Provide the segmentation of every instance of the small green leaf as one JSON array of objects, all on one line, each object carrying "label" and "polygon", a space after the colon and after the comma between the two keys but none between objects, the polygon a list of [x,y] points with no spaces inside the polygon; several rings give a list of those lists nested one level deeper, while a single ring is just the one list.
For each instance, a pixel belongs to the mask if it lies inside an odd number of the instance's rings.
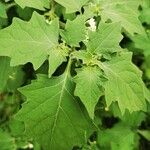
[{"label": "small green leaf", "polygon": [[66,47],[62,45],[59,45],[59,46],[53,49],[49,54],[49,59],[48,57],[49,63],[49,69],[48,73],[50,78],[51,76],[54,72],[55,72],[56,68],[62,64],[62,62],[66,61],[66,59],[67,61],[66,56],[68,56],[69,49]]},{"label": "small green leaf", "polygon": [[69,44],[71,46],[79,46],[79,42],[83,41],[84,39],[85,41],[86,35],[85,37],[86,33],[85,20],[84,16],[80,16],[78,17],[74,20],[72,21],[68,20],[66,24],[64,32],[62,29],[61,31],[61,35],[68,45]]},{"label": "small green leaf", "polygon": [[99,53],[102,54],[100,53],[112,52],[110,53],[114,52],[119,51],[117,50],[121,49],[119,45],[120,40],[121,42],[122,37],[121,32],[121,28],[120,23],[101,23],[99,26],[98,30],[96,32],[92,32],[92,30],[89,34],[89,42],[87,44],[87,48],[89,52],[94,53]]}]

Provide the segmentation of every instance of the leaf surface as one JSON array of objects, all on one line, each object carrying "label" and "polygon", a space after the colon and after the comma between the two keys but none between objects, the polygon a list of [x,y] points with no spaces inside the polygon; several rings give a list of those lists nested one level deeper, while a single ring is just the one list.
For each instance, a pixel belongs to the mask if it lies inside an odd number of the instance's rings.
[{"label": "leaf surface", "polygon": [[130,150],[136,148],[134,147],[135,145],[135,136],[136,136],[135,134],[129,127],[122,124],[119,124],[114,127],[110,129],[106,129],[106,130],[100,132],[98,142],[99,140],[99,143],[103,148],[106,147],[106,149],[117,150]]},{"label": "leaf surface", "polygon": [[6,85],[7,81],[9,77],[10,65],[10,58],[6,57],[0,57],[0,93],[3,91]]},{"label": "leaf surface", "polygon": [[88,2],[90,0],[55,0],[56,2],[60,4],[64,7],[66,8],[66,13],[71,13],[76,11],[80,11],[82,6]]},{"label": "leaf surface", "polygon": [[68,150],[72,149],[74,145],[79,145],[84,144],[87,137],[88,139],[89,134],[93,128],[93,126],[86,113],[83,108],[79,104],[73,95],[74,85],[71,78],[69,74],[68,68],[62,76],[49,79],[44,76],[39,76],[37,81],[34,81],[32,84],[27,86],[20,89],[21,93],[27,97],[27,102],[23,104],[23,107],[19,113],[18,112],[17,119],[25,122],[26,133],[29,137],[33,137],[42,145],[44,150],[54,149],[55,150]]},{"label": "leaf surface", "polygon": [[138,7],[141,3],[141,1],[137,0],[105,0],[101,0],[100,2],[101,12],[102,20],[106,21],[106,20],[110,19],[114,22],[120,22],[122,26],[129,34],[133,35],[134,33],[138,33],[143,34],[144,32],[144,30],[138,18],[139,15],[137,9],[138,11]]},{"label": "leaf surface", "polygon": [[101,23],[99,26],[98,30],[95,32],[90,32],[89,35],[89,42],[87,44],[87,48],[89,52],[94,53],[100,53],[113,52],[118,50],[121,49],[119,45],[120,40],[121,42],[122,37],[121,33],[120,30],[121,32],[121,27],[119,23]]},{"label": "leaf surface", "polygon": [[0,130],[0,149],[3,150],[16,150],[17,146],[16,148],[15,139],[15,138],[12,137],[7,133]]},{"label": "leaf surface", "polygon": [[78,69],[77,74],[74,79],[76,83],[75,94],[76,96],[80,97],[81,100],[85,106],[91,118],[94,118],[94,112],[95,106],[97,103],[99,99],[103,92],[102,93],[102,89],[101,84],[102,84],[101,79],[101,74],[102,74],[99,68],[95,66],[96,67],[89,66],[87,67],[82,67],[79,71]]},{"label": "leaf surface", "polygon": [[147,36],[141,35],[136,35],[133,37],[132,38],[132,39],[134,43],[136,48],[140,49],[144,54],[145,56],[149,56],[150,54],[150,32]]},{"label": "leaf surface", "polygon": [[103,69],[105,73],[108,80],[105,85],[105,94],[107,106],[111,106],[110,105],[113,101],[117,101],[120,109],[123,114],[125,111],[125,109],[128,109],[130,112],[142,110],[146,110],[146,104],[145,100],[143,82],[141,78],[141,73],[131,62],[131,54],[129,53],[125,53],[120,56],[116,57],[110,61],[108,62],[104,62],[103,65]]},{"label": "leaf surface", "polygon": [[45,10],[44,7],[47,8],[49,8],[50,2],[49,0],[35,0],[37,1],[33,0],[15,0],[15,2],[23,8],[28,7],[37,8],[35,9]]},{"label": "leaf surface", "polygon": [[[14,19],[13,23],[11,26],[0,31],[0,55],[4,56],[8,56],[11,57],[11,65],[14,66],[27,63],[27,62],[31,62],[33,65],[35,70],[37,70],[48,57],[50,61],[50,67],[55,64],[55,66],[51,69],[50,74],[50,75],[55,71],[54,68],[56,69],[60,63],[55,63],[55,59],[51,59],[51,54],[56,52],[56,55],[60,56],[58,57],[60,58],[61,56],[56,49],[59,48],[58,42],[59,30],[59,23],[57,18],[52,21],[51,24],[47,24],[45,21],[44,17],[41,16],[36,13],[34,13],[30,21],[29,22],[25,22],[18,19]],[[62,56],[63,54],[64,53],[62,49]]]},{"label": "leaf surface", "polygon": [[5,18],[7,18],[6,9],[5,5],[4,4],[0,2],[0,17]]},{"label": "leaf surface", "polygon": [[85,39],[86,31],[85,22],[85,18],[82,16],[77,17],[75,20],[72,21],[68,20],[66,24],[64,32],[62,29],[61,34],[61,35],[63,38],[67,43],[68,44],[72,46],[79,46],[79,42],[83,41]]}]

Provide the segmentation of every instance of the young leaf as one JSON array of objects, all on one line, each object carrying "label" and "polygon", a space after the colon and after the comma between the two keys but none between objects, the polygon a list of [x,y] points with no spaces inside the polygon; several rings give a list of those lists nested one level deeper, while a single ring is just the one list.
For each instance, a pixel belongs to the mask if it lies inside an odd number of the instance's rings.
[{"label": "young leaf", "polygon": [[66,8],[66,13],[72,13],[78,11],[80,11],[82,6],[86,4],[89,0],[54,0],[61,5]]},{"label": "young leaf", "polygon": [[105,94],[107,106],[111,106],[110,105],[113,101],[117,101],[120,109],[123,114],[125,111],[125,109],[128,109],[130,112],[142,110],[145,111],[146,109],[146,105],[144,91],[143,83],[141,77],[141,73],[131,62],[131,53],[124,53],[120,56],[116,57],[112,59],[112,60],[108,62],[105,62],[101,65],[103,65],[103,69],[108,79],[108,81],[106,81],[105,88]]},{"label": "young leaf", "polygon": [[51,76],[54,72],[55,72],[56,68],[62,64],[62,62],[66,61],[66,59],[67,61],[66,56],[68,56],[69,49],[65,47],[63,47],[63,44],[61,47],[61,43],[60,45],[52,50],[49,54],[49,59],[48,57],[49,63],[49,68],[48,73],[50,78]]},{"label": "young leaf", "polygon": [[138,11],[138,7],[141,3],[141,1],[137,0],[105,0],[101,0],[100,3],[101,11],[100,13],[102,17],[102,20],[106,21],[106,20],[110,19],[114,22],[120,22],[122,27],[130,34],[133,35],[135,33],[143,34],[144,32],[144,30],[138,18],[139,15],[137,9]]},{"label": "young leaf", "polygon": [[113,52],[118,50],[121,49],[119,45],[120,40],[121,42],[122,37],[121,32],[121,28],[120,23],[102,23],[101,25],[100,23],[98,30],[95,32],[90,32],[89,35],[89,42],[87,44],[87,48],[89,52],[94,53],[98,53]]},{"label": "young leaf", "polygon": [[92,124],[83,108],[80,106],[78,102],[73,95],[74,87],[69,71],[69,66],[63,75],[49,79],[45,76],[39,76],[37,81],[35,81],[30,85],[27,86],[20,89],[21,93],[27,97],[27,102],[23,106],[23,107],[17,115],[17,119],[25,122],[26,134],[30,137],[34,137],[42,146],[44,150],[68,150],[72,149],[74,145],[79,145],[84,144],[87,137],[88,139],[89,134],[93,128],[93,124]]},{"label": "young leaf", "polygon": [[68,20],[66,24],[64,32],[62,29],[61,34],[61,35],[68,45],[69,44],[71,46],[79,46],[79,42],[83,41],[85,38],[86,33],[85,20],[84,16],[80,16],[78,17],[74,20],[72,21]]},{"label": "young leaf", "polygon": [[82,60],[83,64],[89,64],[91,62],[92,58],[92,54],[84,50],[79,50],[81,51],[75,51],[71,53],[73,58],[76,58],[78,60]]},{"label": "young leaf", "polygon": [[44,7],[47,8],[49,8],[50,4],[50,0],[35,0],[37,1],[33,0],[15,0],[16,3],[23,8],[27,7],[31,7],[42,10],[45,10]]},{"label": "young leaf", "polygon": [[[11,26],[0,31],[0,55],[5,56],[10,56],[11,58],[11,65],[13,66],[21,64],[26,64],[24,63],[31,62],[36,70],[37,69],[38,69],[51,53],[52,51],[56,51],[58,47],[59,25],[58,19],[54,19],[51,23],[52,24],[47,24],[44,19],[45,18],[41,16],[36,13],[34,13],[30,21],[29,22],[25,22],[18,19],[14,19],[13,23]],[[55,60],[51,59],[50,61],[53,66]],[[56,69],[60,63],[60,62],[56,64],[55,65]],[[51,74],[55,71],[52,69]]]},{"label": "young leaf", "polygon": [[76,82],[75,95],[79,97],[85,106],[91,118],[94,118],[94,112],[95,106],[97,103],[99,99],[103,92],[102,91],[102,86],[101,88],[102,83],[101,78],[101,74],[102,74],[99,68],[95,66],[86,66],[88,67],[83,67],[79,70],[77,71],[77,75],[75,77],[74,81]]}]

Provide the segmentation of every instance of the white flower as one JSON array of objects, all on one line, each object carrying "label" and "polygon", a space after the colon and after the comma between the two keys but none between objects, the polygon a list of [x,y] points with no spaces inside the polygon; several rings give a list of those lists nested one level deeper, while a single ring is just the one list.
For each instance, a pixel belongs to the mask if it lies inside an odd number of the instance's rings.
[{"label": "white flower", "polygon": [[28,146],[30,149],[33,149],[33,144],[29,143]]},{"label": "white flower", "polygon": [[89,19],[87,22],[90,26],[89,29],[92,31],[96,31],[96,23],[94,18]]},{"label": "white flower", "polygon": [[10,1],[11,0],[5,0],[6,3]]}]

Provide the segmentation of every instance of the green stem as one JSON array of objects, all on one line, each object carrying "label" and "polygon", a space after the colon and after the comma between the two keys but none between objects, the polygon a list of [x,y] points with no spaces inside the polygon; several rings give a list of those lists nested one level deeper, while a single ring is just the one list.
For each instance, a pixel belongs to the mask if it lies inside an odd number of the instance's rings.
[{"label": "green stem", "polygon": [[66,68],[65,73],[68,75],[66,76],[70,76],[71,65],[72,63],[72,59],[69,57],[68,63]]},{"label": "green stem", "polygon": [[55,10],[55,6],[56,4],[54,0],[52,0],[50,4],[51,4],[50,7],[51,7],[50,11],[44,14],[44,16],[49,18],[50,20],[56,17]]}]

